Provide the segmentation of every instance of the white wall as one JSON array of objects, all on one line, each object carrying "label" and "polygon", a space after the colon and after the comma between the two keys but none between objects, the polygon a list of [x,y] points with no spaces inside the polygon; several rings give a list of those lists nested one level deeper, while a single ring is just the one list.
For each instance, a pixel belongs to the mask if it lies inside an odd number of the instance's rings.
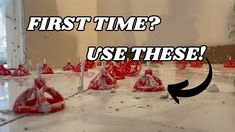
[{"label": "white wall", "polygon": [[6,20],[6,32],[7,50],[7,62],[8,68],[17,68],[19,64],[25,64],[25,55],[24,30],[24,22],[23,4],[23,0],[6,0],[6,10],[5,14]]},{"label": "white wall", "polygon": [[0,35],[0,64],[2,64],[6,63],[6,59],[7,61],[6,56],[6,28],[5,13],[5,9],[6,3],[5,5],[5,0],[0,0],[0,32],[1,30]]}]

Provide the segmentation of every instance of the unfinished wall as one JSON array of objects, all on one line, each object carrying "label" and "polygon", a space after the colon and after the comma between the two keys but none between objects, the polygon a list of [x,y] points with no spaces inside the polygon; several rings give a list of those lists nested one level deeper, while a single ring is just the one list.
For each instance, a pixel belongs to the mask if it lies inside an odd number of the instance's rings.
[{"label": "unfinished wall", "polygon": [[[131,12],[131,5],[132,3],[128,0],[99,0],[97,4],[97,15],[100,16],[123,16],[126,18],[127,18],[132,15]],[[134,32],[126,31],[101,31],[103,32],[98,32],[98,44],[101,45],[107,46],[108,45],[119,45],[130,46],[134,44],[135,42],[135,36]]]},{"label": "unfinished wall", "polygon": [[[58,32],[54,31],[52,32],[41,32],[37,31],[31,32],[26,32],[26,43],[27,57],[28,63],[30,68],[34,68],[37,63],[43,63],[43,58],[47,58],[47,63],[56,68],[61,68],[67,62],[68,57],[73,64],[77,64],[80,59],[84,59],[86,54],[87,46],[97,43],[97,36],[93,29],[94,25],[91,24],[90,27],[86,27],[86,31],[82,32],[73,31],[71,32]],[[81,0],[69,0],[69,2],[64,0],[24,0],[25,8],[25,25],[27,26],[30,16],[59,16],[63,17],[68,15],[69,16],[77,16],[81,15],[94,16],[96,15],[96,1],[90,0],[85,1]]]},{"label": "unfinished wall", "polygon": [[207,51],[205,56],[209,58],[208,59],[212,62],[210,63],[216,63],[216,64],[218,63],[223,64],[227,61],[230,56],[231,56],[234,61],[235,59],[235,44],[231,45],[222,45],[214,46],[210,46]]},{"label": "unfinished wall", "polygon": [[[144,15],[158,15],[162,17],[162,22],[155,31],[135,32],[128,33],[110,32],[103,31],[98,33],[98,37],[99,43],[104,43],[119,42],[122,44],[123,42],[130,43],[136,42],[134,44],[140,45],[144,43],[148,43],[148,45],[177,45],[196,44],[201,43],[213,46],[219,44],[230,44],[235,42],[228,39],[228,35],[227,30],[228,28],[227,23],[229,14],[233,8],[234,0],[168,0],[150,0],[146,1],[140,0],[99,0],[98,5],[98,15],[121,15],[128,16],[135,15],[139,16]],[[135,40],[132,40],[133,33]],[[125,40],[128,36],[130,39]],[[122,39],[124,40],[117,40]]]},{"label": "unfinished wall", "polygon": [[[87,51],[87,47],[93,45],[123,45],[127,46],[138,45],[181,45],[204,44],[212,46],[234,44],[235,42],[228,39],[227,26],[227,18],[232,9],[235,0],[196,0],[150,0],[146,1],[140,0],[72,0],[67,1],[63,0],[24,0],[25,6],[25,25],[27,25],[29,16],[62,16],[60,17],[69,16],[97,16],[95,15],[104,16],[109,15],[113,16],[117,15],[126,17],[134,15],[135,16],[156,14],[162,17],[163,23],[158,26],[156,31],[152,32],[147,31],[143,32],[108,32],[104,31],[100,32],[96,32],[93,30],[95,26],[94,23],[87,24],[86,31],[80,32],[76,31],[68,32],[26,32],[27,62],[32,69],[36,64],[43,61],[43,58],[46,58],[48,63],[54,67],[62,67],[66,62],[69,57],[73,64],[78,63],[80,57],[84,60]],[[220,53],[216,52],[222,56],[227,56],[226,50]],[[228,53],[233,56],[233,53]]]},{"label": "unfinished wall", "polygon": [[[156,31],[150,32],[151,31],[139,32],[111,32],[103,31],[98,33],[98,41],[100,45],[106,44],[123,45],[183,45],[198,45],[205,44],[211,47],[207,51],[206,56],[210,59],[212,63],[224,63],[228,56],[232,56],[232,58],[235,58],[235,41],[229,40],[228,27],[228,18],[234,8],[233,7],[235,0],[195,0],[150,0],[146,1],[140,0],[100,0],[98,3],[98,15],[112,15],[132,16],[159,15],[162,19],[162,23],[157,27]],[[231,23],[235,24],[235,20]]]}]

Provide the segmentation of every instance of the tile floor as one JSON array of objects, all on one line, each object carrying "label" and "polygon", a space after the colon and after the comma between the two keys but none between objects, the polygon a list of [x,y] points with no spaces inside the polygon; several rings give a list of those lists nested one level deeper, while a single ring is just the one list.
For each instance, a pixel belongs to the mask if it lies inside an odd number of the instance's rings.
[{"label": "tile floor", "polygon": [[[79,79],[79,75],[74,73],[66,73],[57,71],[57,74],[44,76],[47,81],[47,85],[56,89],[66,98],[78,92],[79,94],[66,100],[66,108],[62,111],[52,114],[40,116],[29,116],[15,115],[12,111],[12,106],[17,96],[27,88],[32,87],[33,83],[34,73],[29,77],[24,78],[0,77],[0,118],[5,119],[0,122],[0,132],[19,132],[23,131],[36,132],[117,132],[127,132],[131,131],[140,132],[205,132],[235,132],[235,89],[234,85],[235,75],[235,69],[226,70],[220,65],[213,65],[214,74],[212,84],[216,84],[220,88],[220,93],[210,93],[206,91],[197,96],[190,98],[180,98],[180,104],[176,104],[171,98],[163,100],[159,99],[160,95],[167,92],[149,93],[133,92],[132,88],[136,80],[145,73],[143,72],[137,77],[131,78],[127,78],[123,81],[118,82],[119,86],[114,93],[107,91],[97,91],[89,90],[82,93],[87,87],[91,79],[99,70],[99,68],[94,69],[85,74],[84,85],[85,89],[78,89]],[[192,88],[203,82],[207,75],[209,67],[205,65],[202,69],[188,68],[183,71],[177,70],[173,64],[168,63],[159,67],[151,66],[154,72],[163,82],[165,86],[183,81],[188,78],[190,85],[187,87]]]}]

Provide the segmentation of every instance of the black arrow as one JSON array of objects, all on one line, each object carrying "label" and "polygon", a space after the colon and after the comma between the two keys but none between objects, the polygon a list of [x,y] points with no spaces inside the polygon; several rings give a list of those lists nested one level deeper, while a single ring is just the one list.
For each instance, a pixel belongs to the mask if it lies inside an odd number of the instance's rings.
[{"label": "black arrow", "polygon": [[207,57],[206,59],[209,65],[209,72],[207,77],[204,82],[200,84],[200,85],[196,87],[191,89],[183,90],[182,89],[188,86],[189,83],[188,80],[186,80],[180,83],[176,84],[168,85],[168,89],[167,87],[169,93],[175,101],[179,104],[179,99],[176,97],[191,97],[199,94],[206,89],[209,85],[212,79],[212,73],[213,75],[212,67]]}]

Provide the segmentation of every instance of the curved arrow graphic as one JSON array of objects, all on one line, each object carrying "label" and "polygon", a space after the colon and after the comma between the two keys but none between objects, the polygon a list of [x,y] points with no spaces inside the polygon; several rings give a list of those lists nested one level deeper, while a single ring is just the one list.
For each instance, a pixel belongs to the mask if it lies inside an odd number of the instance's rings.
[{"label": "curved arrow graphic", "polygon": [[207,57],[206,59],[209,65],[209,72],[207,77],[204,82],[200,84],[200,85],[196,87],[191,89],[183,90],[182,89],[188,86],[189,83],[188,80],[186,80],[180,83],[176,84],[168,85],[168,89],[167,87],[169,93],[175,101],[179,104],[179,99],[176,97],[191,97],[199,94],[205,90],[209,85],[212,79],[212,73],[213,75],[212,67]]}]

